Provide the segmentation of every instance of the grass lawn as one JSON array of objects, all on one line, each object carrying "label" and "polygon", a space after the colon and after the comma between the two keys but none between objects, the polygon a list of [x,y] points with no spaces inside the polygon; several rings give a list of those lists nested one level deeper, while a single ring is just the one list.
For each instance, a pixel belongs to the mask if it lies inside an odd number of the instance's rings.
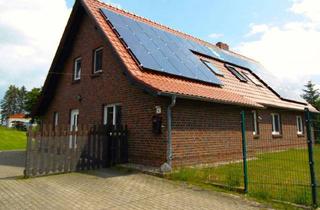
[{"label": "grass lawn", "polygon": [[12,129],[10,129],[0,126],[0,151],[7,150],[12,150],[25,149],[27,140],[26,133]]},{"label": "grass lawn", "polygon": [[[310,178],[308,160],[308,154],[306,149],[291,149],[287,151],[261,154],[256,155],[254,159],[248,161],[249,195],[256,198],[266,200],[281,200],[300,204],[311,205]],[[230,164],[207,168],[183,168],[176,171],[169,175],[169,179],[184,181],[194,184],[206,184],[215,183],[224,185],[231,189],[238,188],[238,187],[243,188],[243,172],[242,163],[230,163]],[[314,152],[316,176],[320,178],[320,146],[315,146]]]}]

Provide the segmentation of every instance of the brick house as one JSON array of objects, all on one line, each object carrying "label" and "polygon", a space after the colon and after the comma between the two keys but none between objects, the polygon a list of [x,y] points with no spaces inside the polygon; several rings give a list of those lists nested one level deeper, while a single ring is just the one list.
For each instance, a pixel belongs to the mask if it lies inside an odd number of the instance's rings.
[{"label": "brick house", "polygon": [[[167,27],[95,0],[77,0],[74,7],[45,82],[41,98],[34,110],[34,115],[42,116],[43,124],[65,124],[126,124],[129,130],[129,162],[159,167],[165,163],[172,165],[173,167],[230,160],[234,159],[241,151],[240,111],[246,110],[248,143],[251,149],[262,148],[269,149],[273,144],[285,148],[305,144],[306,138],[304,134],[303,111],[307,106],[311,111],[317,111],[307,104],[286,99],[280,96],[257,75],[256,71],[259,65],[256,61],[230,51],[225,43],[211,44]],[[157,33],[157,37],[163,41],[165,37],[173,37],[177,43],[191,43],[193,49],[185,50],[183,46],[170,48],[171,52],[185,53],[183,58],[179,57],[181,64],[188,65],[189,72],[183,71],[176,73],[170,67],[152,64],[151,60],[162,59],[163,64],[171,59],[171,64],[177,62],[177,57],[161,54],[151,59],[152,53],[139,52],[142,46],[148,48],[146,42],[151,40],[141,40],[140,46],[135,46],[131,39],[145,34],[138,35],[138,31],[132,31],[131,25],[147,28],[150,34]],[[156,48],[163,52],[170,42]],[[195,77],[195,70],[203,73],[200,77]],[[131,34],[124,33],[131,30]],[[122,21],[127,21],[128,26]]]}]

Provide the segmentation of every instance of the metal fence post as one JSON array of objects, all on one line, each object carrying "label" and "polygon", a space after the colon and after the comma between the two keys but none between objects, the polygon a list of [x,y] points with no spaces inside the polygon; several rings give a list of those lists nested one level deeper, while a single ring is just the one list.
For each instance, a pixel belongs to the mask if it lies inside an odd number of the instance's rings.
[{"label": "metal fence post", "polygon": [[312,202],[313,206],[317,207],[317,187],[315,174],[314,163],[313,148],[313,144],[311,130],[311,122],[310,113],[308,108],[306,108],[305,111],[305,116],[307,132],[307,140],[308,148],[309,164],[310,170],[311,186],[312,198]]},{"label": "metal fence post", "polygon": [[248,193],[248,178],[247,161],[247,152],[246,135],[246,124],[245,115],[245,111],[241,111],[241,122],[242,140],[242,148],[243,164],[244,182],[244,192],[247,193]]}]

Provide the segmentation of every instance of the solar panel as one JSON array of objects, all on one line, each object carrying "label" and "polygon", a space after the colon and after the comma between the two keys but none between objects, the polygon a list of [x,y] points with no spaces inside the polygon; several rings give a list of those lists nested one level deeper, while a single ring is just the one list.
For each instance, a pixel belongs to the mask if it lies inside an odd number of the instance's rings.
[{"label": "solar panel", "polygon": [[232,66],[226,64],[225,67],[236,77],[242,82],[246,82],[248,81],[245,76],[244,76]]},{"label": "solar panel", "polygon": [[210,62],[202,59],[201,60],[211,71],[217,75],[222,76],[223,76],[223,73]]},{"label": "solar panel", "polygon": [[[187,39],[157,28],[150,25],[116,13],[104,8],[100,9],[106,18],[114,27],[131,52],[132,52],[143,68],[169,74],[210,83],[217,85],[221,85],[222,83],[208,68],[193,52],[195,52],[232,64],[252,70],[257,75],[264,80],[268,81],[270,76],[268,76],[266,70],[259,64],[250,60],[244,59],[229,52],[218,48],[210,47],[206,46],[194,41]],[[246,80],[245,78],[240,80]]]},{"label": "solar panel", "polygon": [[222,85],[221,81],[217,77],[217,76],[211,72],[191,50],[196,51],[202,51],[199,53],[207,53],[211,51],[208,48],[190,40],[184,39],[166,31],[153,27],[150,25],[113,12],[104,8],[101,11],[117,32],[130,51],[131,51],[143,68],[173,75],[190,79],[197,80],[217,85]]},{"label": "solar panel", "polygon": [[[216,47],[209,47],[188,39],[186,39],[163,30],[158,29],[149,25],[132,19],[103,8],[101,10],[105,17],[112,25],[138,61],[144,68],[187,78],[211,83],[217,85],[221,85],[221,82],[208,68],[193,52],[195,52],[238,66],[243,67],[251,70],[264,81],[267,81],[274,85],[275,78],[261,65],[259,63],[242,58],[234,54]],[[279,88],[278,91],[282,92]]]},{"label": "solar panel", "polygon": [[262,86],[262,83],[253,75],[249,72],[245,71],[241,71],[242,75],[243,75],[249,80],[253,83],[258,86]]}]

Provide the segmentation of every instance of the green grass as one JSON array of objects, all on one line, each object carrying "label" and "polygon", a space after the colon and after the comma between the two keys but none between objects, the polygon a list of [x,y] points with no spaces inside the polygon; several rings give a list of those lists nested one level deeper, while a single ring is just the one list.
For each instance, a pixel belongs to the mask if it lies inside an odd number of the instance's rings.
[{"label": "green grass", "polygon": [[[258,199],[269,200],[279,200],[286,201],[298,204],[311,205],[310,179],[308,160],[308,154],[306,149],[290,149],[290,150],[279,152],[259,154],[252,158],[248,162],[249,192],[248,195]],[[221,184],[230,189],[239,188],[243,188],[243,173],[242,162],[240,163],[232,163],[215,167],[205,168],[182,168],[169,175],[169,179],[184,181],[189,183],[202,184],[211,184],[209,183]],[[317,145],[314,149],[316,176],[320,178],[320,147]]]},{"label": "green grass", "polygon": [[26,143],[27,139],[26,134],[25,132],[18,131],[14,129],[10,129],[0,126],[0,151],[9,150],[16,150],[25,149],[26,147]]}]

